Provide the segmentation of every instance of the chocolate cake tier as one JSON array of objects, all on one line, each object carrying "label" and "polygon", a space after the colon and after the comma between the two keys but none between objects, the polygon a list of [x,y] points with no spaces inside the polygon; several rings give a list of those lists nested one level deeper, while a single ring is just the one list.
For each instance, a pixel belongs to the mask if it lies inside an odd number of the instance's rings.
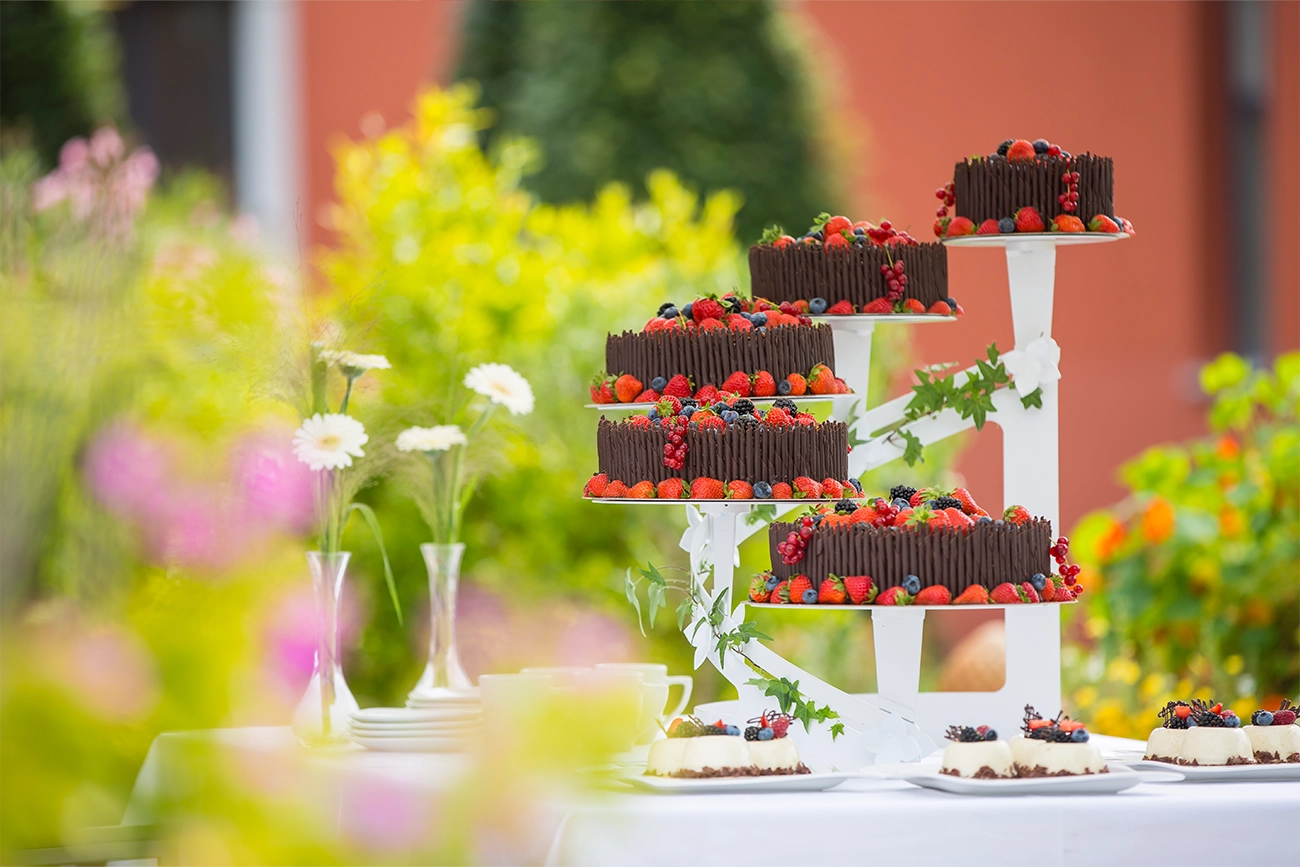
[{"label": "chocolate cake tier", "polygon": [[803,573],[812,579],[815,587],[830,574],[870,576],[880,590],[901,585],[906,575],[917,575],[922,586],[943,585],[955,596],[976,583],[991,588],[1003,582],[1024,583],[1035,573],[1049,574],[1050,566],[1049,550],[1053,543],[1050,521],[1038,519],[1022,525],[981,523],[962,529],[946,527],[931,529],[923,527],[879,528],[863,523],[817,529],[809,540],[804,559],[792,566],[784,565],[776,547],[800,526],[793,523],[773,523],[768,530],[774,575],[784,578]]},{"label": "chocolate cake tier", "polygon": [[736,371],[752,374],[764,369],[779,380],[796,373],[806,376],[815,365],[823,364],[834,370],[834,352],[832,332],[828,325],[774,327],[763,332],[723,330],[706,331],[673,329],[650,332],[629,332],[608,335],[606,347],[606,370],[613,375],[628,373],[647,385],[658,375],[668,379],[680,373],[690,377],[697,388],[707,384],[719,386]]},{"label": "chocolate cake tier", "polygon": [[683,469],[675,470],[663,464],[663,448],[668,438],[662,429],[614,422],[602,418],[598,424],[597,437],[599,472],[630,485],[646,480],[656,482],[675,477],[690,481],[700,477],[710,477],[725,482],[737,480],[749,482],[789,483],[803,475],[818,481],[828,478],[847,479],[847,429],[843,423],[829,422],[814,426],[777,427],[762,425],[750,428],[735,426],[720,430],[690,425],[684,435],[688,449]]},{"label": "chocolate cake tier", "polygon": [[819,244],[795,244],[780,248],[767,244],[752,246],[748,252],[753,296],[779,303],[823,297],[830,305],[846,299],[857,308],[888,294],[887,280],[879,266],[901,260],[907,277],[904,298],[915,298],[927,307],[949,297],[946,249],[940,243],[924,243],[916,246],[902,245],[883,247],[872,244],[827,250]]},{"label": "chocolate cake tier", "polygon": [[[986,220],[1013,217],[1019,208],[1034,207],[1048,224],[1055,216],[1070,213],[1086,223],[1096,215],[1114,216],[1113,183],[1114,168],[1112,158],[1083,154],[1066,159],[1058,157],[1039,157],[1031,161],[1012,161],[1000,156],[981,157],[957,163],[953,175],[956,215],[966,217],[977,225]],[[1068,189],[1061,176],[1068,171],[1079,171],[1077,209],[1068,213],[1057,198]]]}]

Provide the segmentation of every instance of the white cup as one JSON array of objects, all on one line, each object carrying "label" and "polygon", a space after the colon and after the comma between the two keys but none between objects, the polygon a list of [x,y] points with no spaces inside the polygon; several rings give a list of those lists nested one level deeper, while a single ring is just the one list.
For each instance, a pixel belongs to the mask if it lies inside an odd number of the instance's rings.
[{"label": "white cup", "polygon": [[[619,672],[635,672],[640,674],[646,685],[643,702],[642,723],[637,743],[647,743],[654,739],[659,730],[658,722],[665,722],[681,714],[689,702],[693,688],[693,679],[690,675],[670,676],[666,665],[657,663],[602,663],[595,666],[596,671]],[[673,686],[682,686],[682,696],[672,712],[663,713],[668,701],[669,689]]]},{"label": "white cup", "polygon": [[555,687],[572,687],[580,676],[592,671],[591,667],[579,666],[550,666],[548,667],[533,667],[521,669],[521,674],[530,674],[551,677]]}]

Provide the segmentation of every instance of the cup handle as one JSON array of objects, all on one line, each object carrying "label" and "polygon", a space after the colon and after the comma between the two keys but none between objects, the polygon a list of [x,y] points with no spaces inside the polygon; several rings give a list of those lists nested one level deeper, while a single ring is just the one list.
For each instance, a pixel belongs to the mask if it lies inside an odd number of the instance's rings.
[{"label": "cup handle", "polygon": [[682,675],[678,676],[668,676],[666,679],[670,688],[675,685],[681,686],[683,691],[679,702],[673,710],[665,715],[664,719],[670,720],[680,715],[684,710],[688,704],[693,691],[693,678],[689,675]]}]

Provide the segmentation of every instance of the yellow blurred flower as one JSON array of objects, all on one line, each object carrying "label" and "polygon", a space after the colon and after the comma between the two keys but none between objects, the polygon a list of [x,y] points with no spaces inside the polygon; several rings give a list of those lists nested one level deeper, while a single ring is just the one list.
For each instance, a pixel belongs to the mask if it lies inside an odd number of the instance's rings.
[{"label": "yellow blurred flower", "polygon": [[1107,666],[1106,675],[1107,679],[1119,681],[1127,685],[1134,685],[1142,674],[1136,662],[1128,658],[1116,658]]},{"label": "yellow blurred flower", "polygon": [[1139,694],[1144,701],[1148,701],[1165,690],[1166,676],[1162,674],[1152,673],[1143,678],[1139,687]]},{"label": "yellow blurred flower", "polygon": [[1093,686],[1084,686],[1075,691],[1074,700],[1077,707],[1081,709],[1086,709],[1095,703],[1098,697],[1098,692]]},{"label": "yellow blurred flower", "polygon": [[1175,518],[1173,508],[1164,498],[1156,496],[1148,504],[1143,514],[1141,524],[1141,530],[1145,539],[1152,544],[1159,544],[1167,540],[1173,533]]},{"label": "yellow blurred flower", "polygon": [[1119,736],[1131,736],[1137,727],[1136,720],[1131,720],[1127,718],[1119,702],[1113,699],[1107,699],[1101,703],[1093,713],[1090,727],[1095,733]]},{"label": "yellow blurred flower", "polygon": [[1234,654],[1229,656],[1224,660],[1223,665],[1224,671],[1228,674],[1234,676],[1240,674],[1244,667],[1244,661],[1241,655]]}]

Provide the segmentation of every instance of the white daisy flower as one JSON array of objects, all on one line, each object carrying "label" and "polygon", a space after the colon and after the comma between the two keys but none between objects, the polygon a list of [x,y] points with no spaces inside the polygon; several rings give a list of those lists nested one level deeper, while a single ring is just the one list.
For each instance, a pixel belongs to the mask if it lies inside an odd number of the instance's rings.
[{"label": "white daisy flower", "polygon": [[337,365],[346,376],[356,377],[369,370],[376,369],[390,369],[391,365],[385,356],[376,354],[361,354],[344,350],[322,350],[319,354],[319,359],[328,365]]},{"label": "white daisy flower", "polygon": [[527,415],[533,410],[535,401],[533,392],[529,383],[524,377],[507,365],[496,363],[481,364],[470,370],[465,376],[464,385],[477,393],[486,397],[494,403],[505,406],[513,415]]},{"label": "white daisy flower", "polygon": [[1061,354],[1059,346],[1051,337],[1040,337],[1029,344],[1025,350],[1013,350],[1002,354],[1000,358],[1007,372],[1011,375],[1016,391],[1023,396],[1031,393],[1043,384],[1058,381],[1061,376],[1058,366]]},{"label": "white daisy flower", "polygon": [[296,457],[314,471],[339,469],[351,466],[353,457],[364,457],[362,447],[369,441],[362,422],[346,415],[317,413],[304,421],[294,435],[293,448]]},{"label": "white daisy flower", "polygon": [[396,439],[396,446],[400,451],[407,452],[419,451],[424,452],[445,451],[456,445],[465,446],[468,442],[466,436],[458,425],[442,425],[427,428],[413,427],[401,432]]}]

